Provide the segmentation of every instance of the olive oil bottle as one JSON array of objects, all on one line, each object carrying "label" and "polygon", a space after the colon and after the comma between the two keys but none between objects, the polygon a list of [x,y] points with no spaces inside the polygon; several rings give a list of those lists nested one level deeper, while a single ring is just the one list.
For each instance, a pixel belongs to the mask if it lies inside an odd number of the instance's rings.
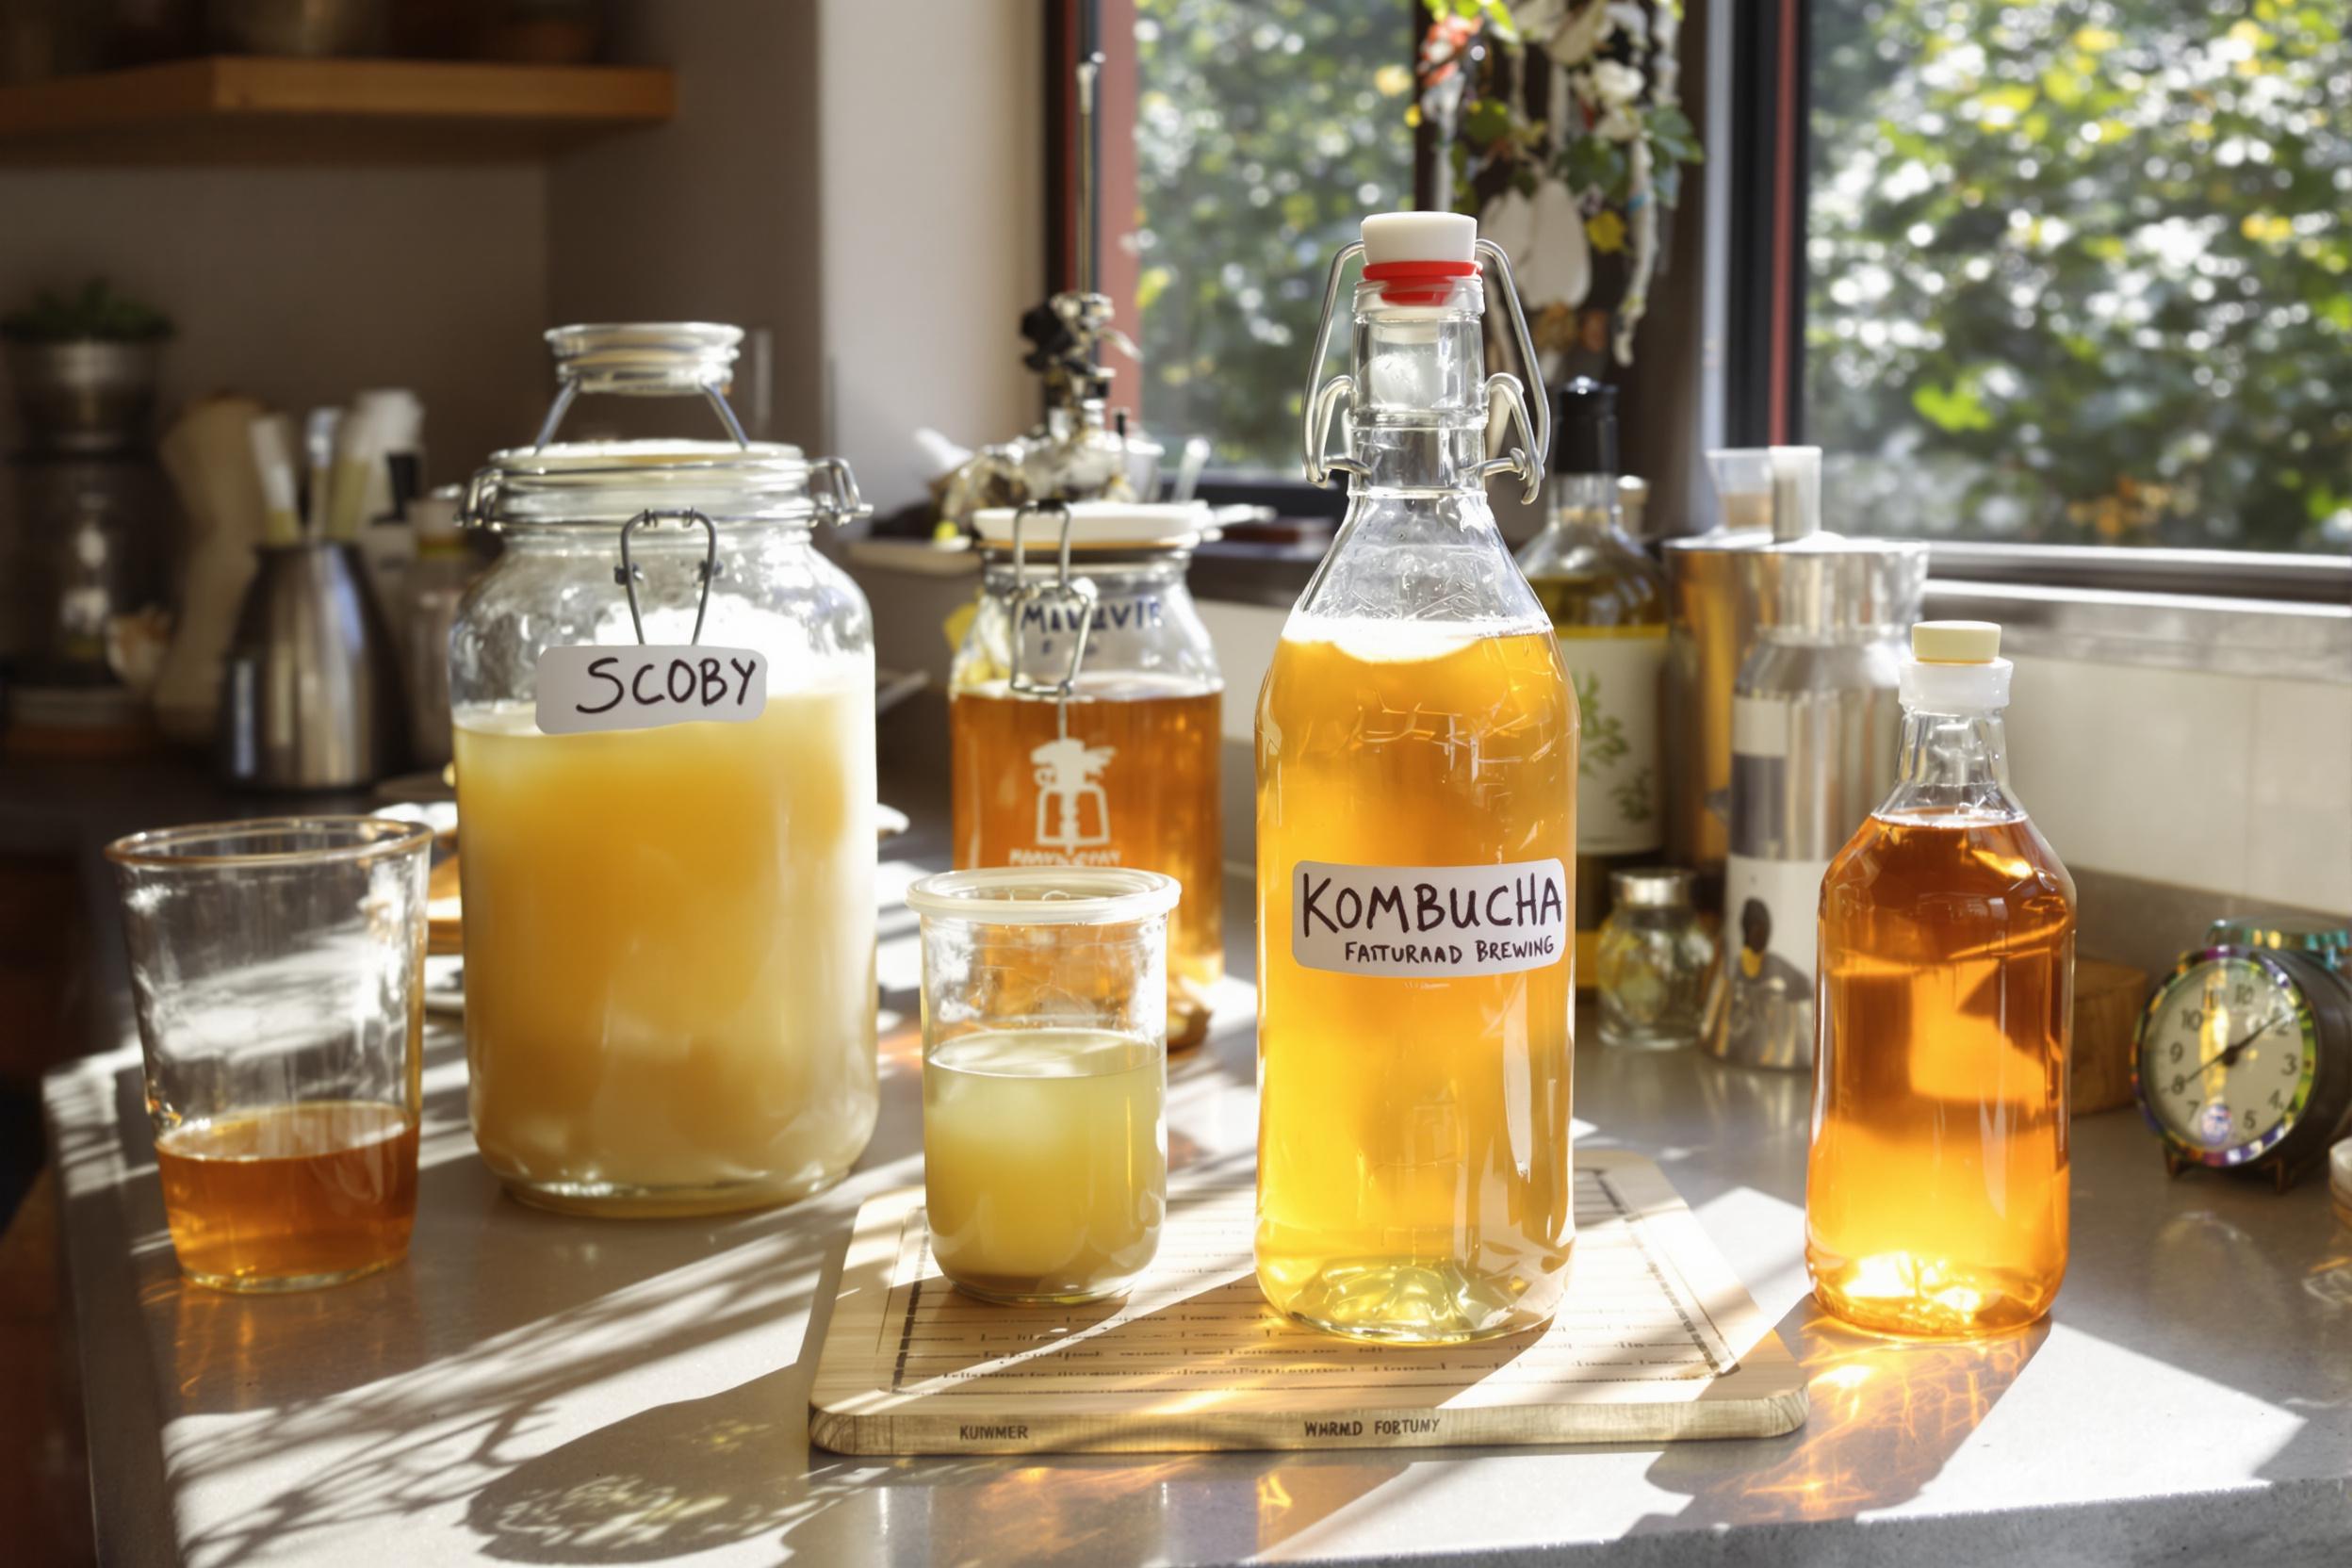
[{"label": "olive oil bottle", "polygon": [[1551,622],[1581,713],[1581,743],[1576,778],[1577,822],[1575,923],[1579,984],[1594,984],[1598,930],[1609,913],[1609,874],[1656,861],[1665,839],[1659,747],[1661,682],[1667,647],[1668,598],[1665,574],[1623,530],[1619,506],[1615,388],[1579,376],[1557,393],[1546,528],[1520,553],[1519,561]]}]

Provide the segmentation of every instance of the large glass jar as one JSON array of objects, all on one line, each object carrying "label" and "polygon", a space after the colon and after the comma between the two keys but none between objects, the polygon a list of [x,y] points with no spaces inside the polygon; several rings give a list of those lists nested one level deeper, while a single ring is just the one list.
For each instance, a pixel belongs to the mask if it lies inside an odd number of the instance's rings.
[{"label": "large glass jar", "polygon": [[983,596],[953,664],[950,704],[955,863],[957,868],[1049,865],[1124,866],[1173,875],[1184,890],[1168,932],[1168,1049],[1195,1047],[1207,1036],[1211,992],[1222,974],[1220,756],[1223,682],[1184,575],[1209,516],[1205,506],[1086,502],[982,511],[975,518],[985,554]]},{"label": "large glass jar", "polygon": [[[552,331],[561,389],[537,445],[495,454],[468,493],[467,518],[502,536],[500,562],[466,595],[450,635],[472,1126],[485,1161],[518,1199],[600,1215],[714,1212],[794,1200],[840,1179],[863,1150],[876,1119],[874,664],[869,610],[857,586],[812,547],[812,528],[858,511],[847,467],[780,445],[745,442],[722,395],[740,332],[695,323]],[[548,444],[571,400],[580,392],[707,398],[734,439]],[[676,653],[690,671],[764,669],[764,697],[731,673],[675,694]],[[574,715],[549,710],[567,669],[601,669]],[[638,681],[624,702],[612,671]]]}]

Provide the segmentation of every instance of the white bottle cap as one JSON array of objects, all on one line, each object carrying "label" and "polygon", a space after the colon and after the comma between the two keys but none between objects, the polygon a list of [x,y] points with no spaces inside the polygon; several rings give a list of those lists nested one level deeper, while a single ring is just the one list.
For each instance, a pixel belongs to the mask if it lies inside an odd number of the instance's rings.
[{"label": "white bottle cap", "polygon": [[1911,630],[1911,650],[1915,659],[1927,662],[1960,664],[1984,664],[1999,659],[2001,629],[1997,623],[1967,620],[1919,622]]},{"label": "white bottle cap", "polygon": [[1774,447],[1768,449],[1773,494],[1772,529],[1776,543],[1799,539],[1817,533],[1821,528],[1821,449],[1817,447]]},{"label": "white bottle cap", "polygon": [[1361,235],[1367,267],[1395,262],[1429,262],[1474,263],[1477,220],[1463,214],[1414,211],[1367,215],[1362,221]]},{"label": "white bottle cap", "polygon": [[1899,679],[1901,701],[1905,708],[1936,712],[1965,712],[1989,710],[2007,707],[2013,665],[1999,656],[2000,628],[1996,623],[1970,621],[1917,622],[1912,630],[1912,656],[1902,663]]}]

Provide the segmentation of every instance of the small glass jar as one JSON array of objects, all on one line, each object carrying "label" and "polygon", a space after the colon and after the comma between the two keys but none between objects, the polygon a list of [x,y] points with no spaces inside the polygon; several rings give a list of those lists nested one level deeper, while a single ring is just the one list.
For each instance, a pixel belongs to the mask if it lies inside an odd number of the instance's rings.
[{"label": "small glass jar", "polygon": [[[514,1196],[546,1206],[600,1214],[701,1214],[784,1201],[831,1184],[861,1153],[876,1119],[874,663],[869,609],[856,585],[814,549],[812,529],[860,511],[846,466],[744,437],[722,394],[741,334],[732,326],[657,325],[558,328],[559,393],[536,445],[496,454],[469,488],[466,518],[501,535],[501,559],[465,595],[450,633],[472,1126],[484,1159]],[[764,696],[725,721],[646,709],[631,727],[547,733],[543,661],[582,645],[633,659],[638,648],[764,660]],[[568,404],[581,392],[707,400],[733,439],[549,444]]]},{"label": "small glass jar", "polygon": [[1185,1050],[1206,1038],[1212,991],[1223,973],[1220,764],[1223,684],[1210,639],[1186,588],[1185,570],[1210,518],[1205,506],[1085,502],[981,511],[975,519],[985,558],[983,595],[953,665],[950,702],[955,864],[959,868],[1058,865],[1135,867],[1172,875],[1184,889],[1168,937],[1169,1049]]},{"label": "small glass jar", "polygon": [[960,871],[925,878],[908,890],[907,903],[921,917],[923,959],[923,1131],[927,1214],[934,1259],[946,1278],[970,1294],[998,1301],[1082,1301],[1123,1294],[1155,1256],[1166,1211],[1166,961],[1168,917],[1180,891],[1172,877],[1130,869],[1050,868]]},{"label": "small glass jar", "polygon": [[1670,1050],[1693,1045],[1700,1039],[1706,990],[1717,950],[1715,940],[1699,923],[1691,902],[1694,874],[1682,869],[1642,868],[1615,872],[1609,879],[1614,906],[1600,933],[1597,960],[1601,1008],[1600,1037],[1606,1047],[1638,1050]]}]

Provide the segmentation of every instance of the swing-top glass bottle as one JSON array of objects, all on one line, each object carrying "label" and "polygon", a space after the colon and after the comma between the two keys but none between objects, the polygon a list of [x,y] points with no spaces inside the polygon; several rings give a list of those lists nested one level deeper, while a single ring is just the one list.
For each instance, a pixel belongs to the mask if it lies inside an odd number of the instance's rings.
[{"label": "swing-top glass bottle", "polygon": [[[1365,220],[1363,241],[1334,258],[1314,364],[1319,373],[1345,267],[1360,252],[1366,261],[1354,299],[1352,373],[1312,387],[1304,424],[1308,477],[1349,473],[1349,510],[1333,546],[1291,614],[1263,689],[1257,719],[1261,1115],[1256,1266],[1271,1304],[1307,1324],[1357,1338],[1443,1344],[1512,1331],[1548,1320],[1564,1288],[1572,1236],[1570,1117],[1573,870],[1578,718],[1549,619],[1504,544],[1481,487],[1492,473],[1512,472],[1532,498],[1541,482],[1549,423],[1540,386],[1530,400],[1512,376],[1484,374],[1482,255],[1495,267],[1529,374],[1534,361],[1502,253],[1454,214],[1389,214]],[[1508,421],[1510,454],[1487,457],[1487,432],[1497,414]],[[1346,455],[1326,451],[1344,409]]]}]

